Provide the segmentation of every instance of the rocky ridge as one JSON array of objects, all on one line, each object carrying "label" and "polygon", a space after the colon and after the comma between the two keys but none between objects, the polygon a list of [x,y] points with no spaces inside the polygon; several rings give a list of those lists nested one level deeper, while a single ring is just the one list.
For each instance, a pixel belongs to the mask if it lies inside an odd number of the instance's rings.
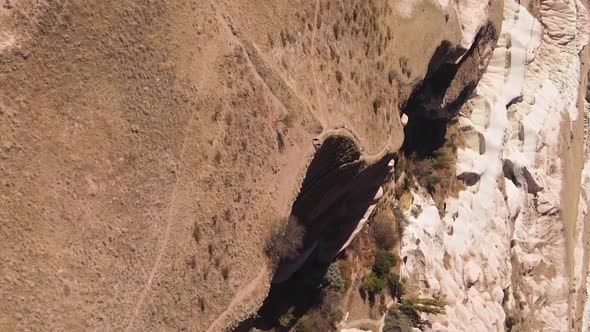
[{"label": "rocky ridge", "polygon": [[588,42],[587,22],[588,16],[587,6],[580,1],[540,1],[540,22],[526,8],[511,0],[506,0],[504,7],[504,20],[498,43],[486,72],[477,86],[475,95],[461,110],[460,124],[468,145],[459,150],[458,176],[464,173],[477,174],[479,180],[460,193],[458,198],[448,198],[444,215],[440,216],[437,208],[424,191],[415,192],[413,206],[421,206],[423,213],[416,218],[406,213],[411,222],[404,237],[402,256],[408,260],[403,268],[405,277],[421,285],[423,294],[442,298],[448,302],[446,317],[432,317],[434,331],[503,330],[507,321],[511,326],[536,330],[556,330],[580,329],[581,316],[575,314],[576,295],[584,293],[582,268],[588,259],[588,244],[581,241],[587,213],[584,190],[580,185],[584,138],[580,129],[586,115],[579,101],[585,88],[585,72],[580,56]]}]

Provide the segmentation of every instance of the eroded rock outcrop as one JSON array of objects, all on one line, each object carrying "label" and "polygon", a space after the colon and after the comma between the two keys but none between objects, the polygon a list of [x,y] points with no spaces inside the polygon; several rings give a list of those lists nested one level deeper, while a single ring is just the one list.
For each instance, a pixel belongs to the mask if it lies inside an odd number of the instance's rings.
[{"label": "eroded rock outcrop", "polygon": [[412,222],[405,235],[402,256],[407,259],[403,272],[408,279],[421,283],[423,294],[442,298],[448,302],[446,317],[432,317],[434,331],[503,330],[506,324],[526,326],[535,330],[567,330],[576,323],[574,294],[583,291],[579,282],[584,264],[581,253],[589,248],[575,239],[574,229],[584,230],[584,209],[579,208],[582,136],[579,113],[579,99],[586,85],[579,80],[582,76],[580,54],[588,38],[584,22],[588,19],[586,5],[575,1],[541,1],[541,23],[515,1],[506,0],[503,26],[491,62],[476,89],[476,94],[463,108],[460,122],[466,137],[467,146],[459,151],[458,175],[478,180],[455,198],[446,199],[446,214],[441,217],[433,203],[424,192],[415,192],[414,205],[421,205],[424,212],[416,218],[408,214]]}]

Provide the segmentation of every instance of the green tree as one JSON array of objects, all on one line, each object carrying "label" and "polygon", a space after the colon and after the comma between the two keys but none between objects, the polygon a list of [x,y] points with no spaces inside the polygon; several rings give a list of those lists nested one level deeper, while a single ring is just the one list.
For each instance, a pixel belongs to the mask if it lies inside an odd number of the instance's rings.
[{"label": "green tree", "polygon": [[395,273],[390,273],[388,276],[387,280],[387,284],[391,294],[393,298],[401,299],[405,292],[405,289],[403,284],[400,280],[400,276]]},{"label": "green tree", "polygon": [[373,270],[378,276],[382,278],[388,274],[391,269],[396,263],[397,259],[396,255],[393,254],[385,250],[380,249],[376,252],[375,261],[373,266]]},{"label": "green tree", "polygon": [[391,309],[388,313],[385,319],[384,325],[383,332],[412,332],[412,324],[409,318],[396,309]]},{"label": "green tree", "polygon": [[362,289],[371,297],[374,298],[374,296],[381,293],[381,292],[385,287],[385,283],[383,279],[382,279],[373,272],[370,272],[366,277],[363,283]]}]

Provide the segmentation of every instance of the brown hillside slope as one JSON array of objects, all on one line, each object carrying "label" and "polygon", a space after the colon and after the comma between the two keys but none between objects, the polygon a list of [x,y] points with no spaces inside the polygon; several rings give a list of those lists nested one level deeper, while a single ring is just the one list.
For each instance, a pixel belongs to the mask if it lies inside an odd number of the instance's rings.
[{"label": "brown hillside slope", "polygon": [[[206,330],[214,322],[223,327],[252,312],[261,304],[270,277],[262,249],[272,225],[289,211],[313,151],[312,138],[335,128],[347,128],[359,141],[369,156],[397,150],[403,140],[398,108],[425,73],[431,56],[444,38],[456,43],[459,37],[456,13],[445,14],[429,1],[422,2],[411,19],[400,18],[387,1],[153,1],[41,1],[24,0],[5,2],[0,12],[0,330]],[[238,296],[247,302],[236,304],[231,301],[243,287],[253,292]],[[249,282],[264,279],[262,290]]]}]

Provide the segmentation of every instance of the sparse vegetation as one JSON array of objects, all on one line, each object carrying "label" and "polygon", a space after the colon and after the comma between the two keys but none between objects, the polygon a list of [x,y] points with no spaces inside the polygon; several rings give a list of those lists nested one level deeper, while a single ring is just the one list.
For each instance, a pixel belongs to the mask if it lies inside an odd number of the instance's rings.
[{"label": "sparse vegetation", "polygon": [[341,84],[343,79],[343,75],[341,71],[340,70],[336,70],[335,75],[336,79],[339,85],[340,84]]},{"label": "sparse vegetation", "polygon": [[412,323],[409,318],[402,313],[396,308],[396,309],[389,311],[385,319],[385,323],[384,325],[383,332],[412,332]]},{"label": "sparse vegetation", "polygon": [[290,308],[287,312],[279,317],[278,321],[281,327],[285,328],[289,326],[293,320],[294,319],[293,312],[294,308]]},{"label": "sparse vegetation", "polygon": [[373,271],[379,276],[386,276],[394,265],[397,263],[397,256],[387,251],[383,250],[378,250],[375,257],[375,262],[373,266]]},{"label": "sparse vegetation", "polygon": [[420,205],[416,205],[412,208],[411,213],[414,218],[417,218],[422,212],[422,206]]},{"label": "sparse vegetation", "polygon": [[277,121],[282,123],[288,128],[292,128],[294,124],[295,119],[295,115],[293,112],[289,112],[286,114],[280,119]]},{"label": "sparse vegetation", "polygon": [[371,224],[373,237],[378,248],[386,250],[391,250],[396,242],[396,234],[394,228],[393,220],[390,219],[385,212],[380,212],[375,215]]},{"label": "sparse vegetation", "polygon": [[225,281],[227,281],[229,277],[230,271],[230,270],[228,266],[224,266],[226,267],[223,267],[221,271],[222,277]]},{"label": "sparse vegetation", "polygon": [[435,314],[444,314],[444,303],[436,299],[424,298],[411,298],[401,300],[398,304],[390,309],[385,320],[384,331],[390,332],[393,331],[411,331],[411,328],[418,328],[423,331],[428,322],[420,317],[420,313]]},{"label": "sparse vegetation", "polygon": [[364,293],[368,295],[370,299],[374,299],[376,295],[380,294],[386,286],[384,280],[374,272],[370,272],[365,278],[363,282],[362,289],[361,289]]},{"label": "sparse vegetation", "polygon": [[304,227],[294,218],[288,218],[288,219],[277,222],[274,230],[272,230],[270,235],[265,244],[265,252],[272,265],[278,264],[279,261],[283,259],[295,257],[302,244],[304,233]]},{"label": "sparse vegetation", "polygon": [[200,296],[199,295],[198,300],[199,308],[201,312],[204,312],[206,309],[206,303],[204,298]]},{"label": "sparse vegetation", "polygon": [[[370,301],[373,301],[376,295],[380,294],[390,283],[390,279],[395,278],[395,275],[391,275],[390,272],[391,268],[394,267],[398,260],[396,255],[381,249],[376,250],[375,260],[371,272],[367,275],[366,275],[361,288],[361,292],[369,296]],[[398,286],[392,285],[396,287]]]},{"label": "sparse vegetation", "polygon": [[399,60],[399,64],[403,75],[404,75],[408,78],[410,78],[412,74],[409,64],[408,58],[406,57],[401,57]]},{"label": "sparse vegetation", "polygon": [[430,314],[444,314],[445,310],[444,308],[445,304],[441,301],[436,299],[428,298],[410,298],[404,300],[402,305],[409,309],[414,311],[419,312]]},{"label": "sparse vegetation", "polygon": [[196,243],[198,243],[200,242],[201,234],[200,228],[198,224],[195,222],[193,230],[193,238]]},{"label": "sparse vegetation", "polygon": [[395,82],[396,76],[397,76],[395,71],[392,68],[390,71],[389,69],[388,76],[388,80],[390,84],[393,84],[394,80]]},{"label": "sparse vegetation", "polygon": [[324,287],[328,287],[337,290],[345,290],[346,283],[342,275],[341,267],[336,263],[332,263],[329,267],[324,277],[324,281],[323,283]]},{"label": "sparse vegetation", "polygon": [[380,107],[381,107],[383,103],[383,99],[382,101],[381,97],[378,96],[374,98],[373,103],[373,108],[374,112],[377,112]]},{"label": "sparse vegetation", "polygon": [[403,283],[402,283],[398,274],[394,273],[390,273],[388,276],[387,281],[387,285],[391,294],[392,297],[399,299],[401,299],[405,292],[405,287]]}]

